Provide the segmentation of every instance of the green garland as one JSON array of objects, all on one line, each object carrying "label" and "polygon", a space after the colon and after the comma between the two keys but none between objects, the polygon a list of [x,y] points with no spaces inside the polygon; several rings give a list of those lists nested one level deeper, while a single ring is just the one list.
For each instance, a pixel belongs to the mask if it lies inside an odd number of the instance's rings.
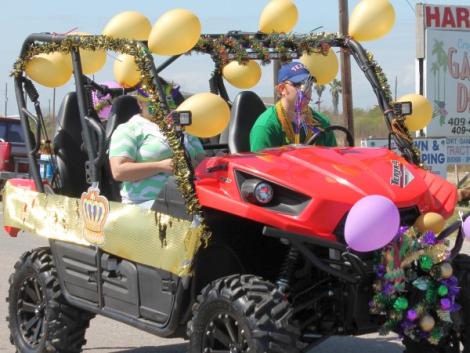
[{"label": "green garland", "polygon": [[[373,69],[379,81],[381,87],[385,95],[388,102],[389,106],[393,106],[393,100],[390,86],[387,78],[385,74],[382,69],[375,60],[373,55],[369,51],[367,54],[369,64]],[[392,128],[396,134],[408,141],[411,145],[412,152],[417,160],[421,161],[420,152],[418,148],[412,143],[413,139],[405,123],[405,117],[395,117],[392,123]],[[419,163],[420,167],[423,167],[422,163]]]},{"label": "green garland", "polygon": [[140,42],[126,39],[117,39],[102,35],[96,36],[71,35],[59,42],[45,43],[32,43],[23,57],[18,58],[14,64],[11,76],[18,77],[22,76],[28,62],[35,56],[41,54],[49,54],[55,52],[60,52],[66,54],[70,53],[74,49],[95,50],[108,50],[133,56],[141,75],[141,87],[149,94],[149,104],[152,115],[150,120],[157,124],[166,138],[173,153],[173,159],[175,167],[175,175],[177,184],[184,198],[188,212],[198,217],[203,228],[203,241],[206,245],[210,236],[210,232],[204,220],[202,210],[195,192],[191,170],[186,162],[184,149],[182,148],[176,129],[170,124],[168,124],[165,118],[167,113],[160,103],[156,87],[153,82],[153,77],[151,71],[153,64],[153,58],[148,48]]},{"label": "green garland", "polygon": [[374,71],[379,81],[381,87],[384,93],[388,103],[391,105],[393,101],[390,85],[389,86],[388,80],[385,74],[382,69],[375,60],[375,59],[372,53],[368,52],[367,51],[367,56],[369,63],[370,66]]},{"label": "green garland", "polygon": [[383,315],[385,320],[380,331],[383,336],[393,331],[417,341],[425,340],[434,345],[442,344],[444,338],[448,337],[452,330],[458,331],[453,322],[451,314],[460,308],[456,301],[459,290],[457,278],[453,275],[452,266],[447,262],[448,252],[446,242],[438,240],[434,233],[430,232],[420,233],[413,229],[402,228],[393,242],[377,254],[375,269],[377,276],[377,280],[374,284],[375,295],[370,303],[371,314]]},{"label": "green garland", "polygon": [[288,62],[295,58],[299,58],[304,53],[320,52],[326,55],[331,45],[344,42],[344,37],[336,33],[311,33],[306,35],[284,34],[278,34],[262,35],[249,33],[251,34],[224,35],[216,36],[203,35],[195,46],[190,52],[209,54],[213,59],[217,67],[221,68],[231,61],[235,60],[242,63],[251,60],[260,60],[263,65],[271,63],[272,58],[270,55],[270,50],[274,50],[278,55],[278,59],[283,63]]}]

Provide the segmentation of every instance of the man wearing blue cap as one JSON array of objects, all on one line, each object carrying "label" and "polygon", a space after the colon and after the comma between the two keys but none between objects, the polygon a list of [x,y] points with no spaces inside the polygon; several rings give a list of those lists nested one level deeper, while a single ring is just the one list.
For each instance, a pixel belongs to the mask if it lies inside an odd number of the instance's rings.
[{"label": "man wearing blue cap", "polygon": [[[328,118],[324,115],[312,110],[308,105],[311,99],[312,87],[314,80],[305,66],[299,62],[292,62],[283,65],[280,69],[278,75],[278,80],[277,91],[280,96],[279,100],[274,106],[269,108],[259,116],[252,128],[250,134],[250,151],[255,152],[265,148],[276,147],[288,144],[292,144],[305,143],[312,136],[319,133],[330,125]],[[317,141],[317,145],[330,146],[336,146],[336,139],[332,132],[321,134]]]}]

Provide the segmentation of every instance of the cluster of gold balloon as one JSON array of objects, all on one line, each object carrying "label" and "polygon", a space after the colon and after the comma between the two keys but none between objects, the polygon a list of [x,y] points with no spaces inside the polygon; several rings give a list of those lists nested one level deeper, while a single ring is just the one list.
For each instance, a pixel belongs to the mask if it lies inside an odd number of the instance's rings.
[{"label": "cluster of gold balloon", "polygon": [[[102,33],[107,36],[148,42],[150,51],[159,55],[177,55],[190,51],[197,43],[201,33],[201,25],[198,17],[186,9],[176,9],[163,14],[152,27],[148,18],[139,12],[129,11],[118,14],[109,21]],[[363,41],[378,39],[388,33],[394,25],[395,15],[393,7],[388,0],[362,0],[354,9],[350,17],[349,35],[356,40]],[[199,137],[209,137],[217,135],[226,128],[230,115],[228,106],[219,96],[208,93],[194,95],[183,103],[177,110],[191,110],[193,114],[193,124],[187,127],[188,132]],[[57,87],[66,83],[72,75],[71,55],[57,52],[49,54],[39,54],[26,64],[26,74],[37,82],[48,87]],[[298,10],[292,0],[271,0],[263,9],[259,22],[259,30],[264,33],[290,33],[298,21]],[[335,53],[331,47],[327,54],[313,52],[309,54],[304,53],[300,59],[316,79],[318,84],[325,84],[331,81],[337,76],[339,64]],[[254,59],[242,64],[235,60],[222,67],[222,73],[224,78],[235,87],[245,89],[255,86],[261,78],[261,68]],[[428,124],[432,116],[432,106],[424,97],[415,94],[402,97],[398,101],[413,101],[413,113],[404,120],[408,128],[413,131],[421,129]],[[115,80],[124,87],[133,87],[139,84],[141,76],[132,56],[122,53],[116,58],[113,68]],[[92,74],[100,70],[105,65],[106,55],[104,50],[93,51],[80,49],[82,69],[85,74]],[[69,33],[74,34],[86,35],[84,33]]]}]

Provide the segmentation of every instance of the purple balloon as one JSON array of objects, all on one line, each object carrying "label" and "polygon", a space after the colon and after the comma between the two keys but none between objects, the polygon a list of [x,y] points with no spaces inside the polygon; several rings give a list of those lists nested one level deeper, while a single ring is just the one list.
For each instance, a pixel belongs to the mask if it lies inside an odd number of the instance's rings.
[{"label": "purple balloon", "polygon": [[440,298],[440,305],[441,309],[445,311],[449,311],[452,307],[452,303],[450,299],[446,298],[442,298],[441,300]]},{"label": "purple balloon", "polygon": [[462,225],[462,228],[464,236],[468,239],[466,240],[470,240],[470,216],[466,218]]},{"label": "purple balloon", "polygon": [[[107,119],[111,110],[111,95],[107,94],[103,96],[100,96],[100,95],[97,91],[93,90],[92,93],[92,98],[95,109],[99,106],[101,106],[101,110],[97,111],[98,115],[101,119]],[[109,88],[122,88],[122,86],[116,82],[112,81],[105,81],[98,84],[106,86]],[[103,102],[107,102],[103,105],[100,103],[105,103]]]},{"label": "purple balloon", "polygon": [[382,248],[393,240],[397,233],[400,225],[400,217],[398,209],[392,201],[384,196],[376,195],[370,195],[363,198],[354,204],[347,217],[345,225],[345,240],[349,247],[358,252],[367,252],[376,250]]},{"label": "purple balloon", "polygon": [[416,311],[417,310],[411,309],[407,311],[407,319],[410,321],[415,321],[418,317],[418,315]]}]

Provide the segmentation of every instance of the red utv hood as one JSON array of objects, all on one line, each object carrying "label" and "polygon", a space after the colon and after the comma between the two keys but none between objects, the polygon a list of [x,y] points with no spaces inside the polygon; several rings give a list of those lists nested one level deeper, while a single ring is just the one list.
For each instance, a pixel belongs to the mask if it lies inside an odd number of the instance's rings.
[{"label": "red utv hood", "polygon": [[[325,219],[329,226],[320,228],[324,231],[337,224],[338,219],[348,211],[355,202],[367,195],[382,195],[392,200],[399,208],[416,207],[422,212],[435,211],[448,218],[452,213],[456,202],[456,191],[454,186],[443,179],[409,163],[387,148],[342,148],[300,147],[286,146],[254,154],[248,153],[208,159],[198,168],[198,192],[202,203],[208,202],[199,189],[211,179],[217,183],[225,196],[242,202],[235,185],[228,186],[226,180],[235,180],[234,171],[238,170],[281,185],[311,197],[313,202],[305,211],[309,213],[308,217],[320,220]],[[207,168],[225,164],[227,169],[207,173]]]}]

